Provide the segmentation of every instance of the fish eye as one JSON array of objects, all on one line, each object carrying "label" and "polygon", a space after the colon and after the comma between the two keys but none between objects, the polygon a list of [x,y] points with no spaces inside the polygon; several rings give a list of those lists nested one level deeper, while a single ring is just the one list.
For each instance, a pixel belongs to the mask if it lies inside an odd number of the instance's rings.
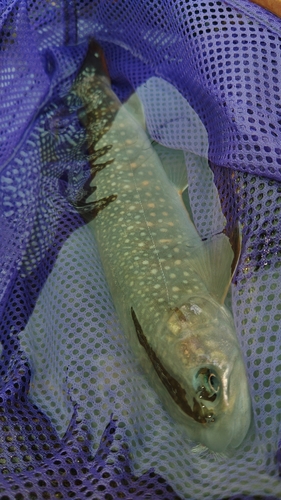
[{"label": "fish eye", "polygon": [[197,379],[195,383],[196,387],[196,392],[199,393],[199,398],[205,400],[214,401],[216,398],[220,388],[220,380],[216,373],[212,370],[206,367],[202,367],[197,373],[195,378]]}]

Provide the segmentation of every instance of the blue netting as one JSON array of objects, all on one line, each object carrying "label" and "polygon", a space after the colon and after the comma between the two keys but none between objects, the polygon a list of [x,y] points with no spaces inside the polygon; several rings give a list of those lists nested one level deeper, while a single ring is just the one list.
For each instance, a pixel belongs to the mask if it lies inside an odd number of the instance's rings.
[{"label": "blue netting", "polygon": [[[281,498],[280,472],[281,368],[280,339],[281,300],[280,261],[281,154],[280,79],[280,20],[245,0],[185,2],[179,0],[41,1],[0,1],[1,40],[0,45],[0,250],[1,370],[0,393],[0,490],[2,499],[53,498],[161,498],[224,499]],[[195,224],[202,239],[221,229],[222,219],[216,200],[220,200],[229,236],[239,219],[243,232],[241,257],[233,285],[231,302],[238,337],[246,364],[253,409],[253,431],[235,454],[220,456],[196,454],[162,406],[138,365],[119,324],[105,280],[93,234],[70,202],[87,182],[89,167],[85,153],[85,132],[78,118],[77,105],[69,96],[93,38],[97,40],[104,51],[114,91],[123,102],[136,90],[144,106],[147,129],[152,139],[168,148],[162,159],[177,149],[188,164],[189,199]],[[204,178],[200,168],[203,164],[207,170]]]}]

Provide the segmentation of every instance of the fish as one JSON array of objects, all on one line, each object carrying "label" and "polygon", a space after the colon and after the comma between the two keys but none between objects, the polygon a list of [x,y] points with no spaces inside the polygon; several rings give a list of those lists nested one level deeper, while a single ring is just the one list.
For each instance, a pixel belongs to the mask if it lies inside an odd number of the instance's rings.
[{"label": "fish", "polygon": [[146,371],[150,382],[172,419],[184,427],[188,439],[215,452],[225,452],[239,447],[249,432],[251,421],[251,401],[245,367],[232,316],[224,303],[232,278],[231,269],[233,253],[228,237],[222,233],[202,242],[183,201],[183,194],[186,190],[186,173],[172,167],[164,169],[142,124],[117,97],[113,91],[102,51],[95,42],[91,42],[87,56],[71,92],[80,101],[79,118],[86,132],[91,175],[87,183],[88,188],[76,203],[77,210],[84,216],[97,241],[104,271],[123,330],[137,358]]}]

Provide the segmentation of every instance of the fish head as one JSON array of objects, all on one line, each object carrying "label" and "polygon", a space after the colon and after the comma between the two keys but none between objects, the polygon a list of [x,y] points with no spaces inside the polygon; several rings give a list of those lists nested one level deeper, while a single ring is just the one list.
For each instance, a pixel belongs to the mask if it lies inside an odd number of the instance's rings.
[{"label": "fish head", "polygon": [[177,380],[177,404],[182,414],[185,413],[190,424],[191,438],[201,443],[213,451],[220,452],[238,447],[244,439],[249,429],[251,421],[251,402],[244,363],[236,335],[233,319],[227,309],[211,299],[202,297],[189,298],[180,308],[174,310],[168,321],[168,327],[174,337],[169,344],[169,359],[167,369],[173,380]]}]

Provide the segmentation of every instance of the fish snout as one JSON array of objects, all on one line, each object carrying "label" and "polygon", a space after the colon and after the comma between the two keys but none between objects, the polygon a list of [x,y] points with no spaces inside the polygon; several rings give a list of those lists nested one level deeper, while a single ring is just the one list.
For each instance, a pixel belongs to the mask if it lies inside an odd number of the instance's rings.
[{"label": "fish snout", "polygon": [[181,375],[182,382],[185,386],[190,401],[194,401],[197,409],[204,418],[197,425],[198,434],[194,430],[194,438],[215,452],[222,452],[239,447],[245,438],[251,425],[251,403],[246,372],[243,360],[238,344],[230,341],[223,349],[215,355],[210,345],[209,357],[207,343],[202,342],[202,336],[200,347],[198,343],[198,337],[190,336],[178,343],[177,348],[181,353],[182,366]]}]

